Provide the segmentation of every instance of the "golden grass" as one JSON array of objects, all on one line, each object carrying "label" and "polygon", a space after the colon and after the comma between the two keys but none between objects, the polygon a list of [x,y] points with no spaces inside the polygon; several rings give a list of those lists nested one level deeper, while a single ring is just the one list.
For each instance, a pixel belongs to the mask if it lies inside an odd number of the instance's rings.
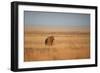
[{"label": "golden grass", "polygon": [[[50,32],[39,32],[33,33],[35,32],[31,31],[30,32],[25,29],[25,35],[24,40],[25,38],[24,46],[25,44],[24,49],[24,60],[25,62],[30,61],[36,61],[51,60],[64,60],[79,59],[85,59],[90,58],[90,37],[88,31],[86,34],[86,32],[84,33],[80,32],[82,33],[76,32],[59,33],[57,32],[58,33],[55,32],[50,34]],[[55,39],[52,46],[49,46],[45,45],[45,39],[49,36],[51,35],[54,36],[54,40]]]}]

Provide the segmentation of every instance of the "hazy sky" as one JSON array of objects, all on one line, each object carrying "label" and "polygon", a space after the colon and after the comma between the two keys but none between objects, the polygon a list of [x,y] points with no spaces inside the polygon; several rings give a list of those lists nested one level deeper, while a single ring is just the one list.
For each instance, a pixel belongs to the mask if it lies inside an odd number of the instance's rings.
[{"label": "hazy sky", "polygon": [[24,20],[25,26],[42,26],[47,27],[45,26],[50,27],[84,27],[89,28],[90,26],[90,15],[89,14],[85,14],[73,13],[61,13],[49,12],[45,12],[31,11],[24,11]]}]

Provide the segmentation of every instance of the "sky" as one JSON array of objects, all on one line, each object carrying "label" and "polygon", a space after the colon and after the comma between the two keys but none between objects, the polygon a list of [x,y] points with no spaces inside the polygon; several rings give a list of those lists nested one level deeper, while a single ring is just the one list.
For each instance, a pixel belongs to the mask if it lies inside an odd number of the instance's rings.
[{"label": "sky", "polygon": [[39,27],[37,26],[42,27],[64,27],[68,28],[71,27],[69,28],[74,27],[82,27],[89,28],[90,26],[90,14],[86,14],[74,13],[68,13],[54,12],[46,12],[32,11],[24,11],[24,22],[25,26],[32,26],[30,27],[34,26],[35,28],[35,26]]}]

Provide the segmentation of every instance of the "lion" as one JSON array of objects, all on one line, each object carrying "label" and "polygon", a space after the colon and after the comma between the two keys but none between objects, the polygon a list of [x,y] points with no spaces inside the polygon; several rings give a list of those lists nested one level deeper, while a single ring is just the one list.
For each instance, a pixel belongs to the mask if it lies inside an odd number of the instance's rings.
[{"label": "lion", "polygon": [[52,46],[54,41],[54,36],[50,36],[46,38],[45,41],[45,45]]}]

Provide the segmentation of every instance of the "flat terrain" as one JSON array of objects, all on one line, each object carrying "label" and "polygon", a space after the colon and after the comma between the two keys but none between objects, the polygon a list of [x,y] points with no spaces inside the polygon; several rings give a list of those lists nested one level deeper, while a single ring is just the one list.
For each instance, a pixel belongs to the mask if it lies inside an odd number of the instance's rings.
[{"label": "flat terrain", "polygon": [[[28,29],[25,29],[24,40],[25,40],[24,43],[24,60],[25,62],[30,61],[40,61],[44,60],[42,61],[47,60],[64,60],[79,59],[85,59],[90,58],[90,38],[89,34],[90,36],[89,32],[47,32],[28,31]],[[49,36],[54,36],[54,41],[52,46],[45,45],[45,39]]]}]

